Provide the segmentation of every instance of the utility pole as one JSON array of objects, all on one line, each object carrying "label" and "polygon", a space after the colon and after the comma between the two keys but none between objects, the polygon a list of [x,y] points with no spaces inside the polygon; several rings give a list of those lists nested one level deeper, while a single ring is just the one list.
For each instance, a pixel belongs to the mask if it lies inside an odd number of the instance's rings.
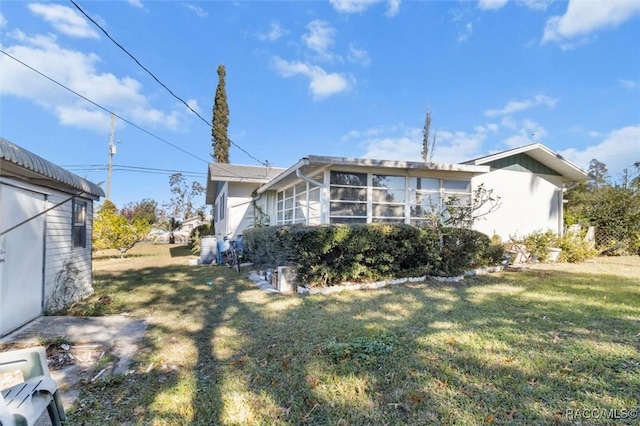
[{"label": "utility pole", "polygon": [[112,112],[111,119],[111,125],[109,147],[108,170],[107,181],[106,200],[110,202],[111,190],[111,183],[112,165],[113,157],[116,153],[116,147],[114,143],[114,134],[115,120],[115,116]]}]

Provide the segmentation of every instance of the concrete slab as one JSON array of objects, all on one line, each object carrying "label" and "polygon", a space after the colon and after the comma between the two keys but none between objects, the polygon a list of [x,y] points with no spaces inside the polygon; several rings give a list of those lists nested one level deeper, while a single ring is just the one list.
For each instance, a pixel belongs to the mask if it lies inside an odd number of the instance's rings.
[{"label": "concrete slab", "polygon": [[50,368],[50,373],[53,379],[58,383],[65,408],[69,408],[77,399],[79,392],[77,385],[81,379],[92,379],[86,375],[96,374],[91,369],[99,361],[99,355],[90,356],[91,352],[98,353],[107,353],[116,359],[109,374],[125,374],[132,358],[136,353],[139,341],[143,338],[147,328],[147,320],[130,318],[125,315],[113,315],[115,316],[90,317],[42,316],[4,337],[0,338],[0,348],[24,347],[41,346],[43,340],[51,340],[61,337],[70,342],[73,347],[88,355],[86,360],[80,360],[74,364],[57,370]]}]

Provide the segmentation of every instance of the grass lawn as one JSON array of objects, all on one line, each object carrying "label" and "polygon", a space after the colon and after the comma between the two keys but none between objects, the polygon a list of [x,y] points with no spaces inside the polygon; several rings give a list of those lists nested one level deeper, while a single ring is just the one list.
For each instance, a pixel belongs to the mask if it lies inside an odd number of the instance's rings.
[{"label": "grass lawn", "polygon": [[[72,424],[233,425],[281,425],[578,424],[631,424],[638,421],[627,417],[640,403],[640,258],[605,258],[581,265],[541,265],[525,272],[508,272],[466,280],[464,284],[413,283],[384,289],[306,297],[265,294],[241,274],[222,267],[186,267],[188,252],[182,247],[141,246],[133,258],[94,261],[94,296],[75,308],[76,312],[128,313],[132,317],[148,318],[150,325],[130,374],[85,385],[75,410],[69,413]],[[593,419],[606,409],[623,419]],[[112,303],[100,306],[99,297],[110,295]],[[567,413],[582,414],[593,418],[577,418]]]}]

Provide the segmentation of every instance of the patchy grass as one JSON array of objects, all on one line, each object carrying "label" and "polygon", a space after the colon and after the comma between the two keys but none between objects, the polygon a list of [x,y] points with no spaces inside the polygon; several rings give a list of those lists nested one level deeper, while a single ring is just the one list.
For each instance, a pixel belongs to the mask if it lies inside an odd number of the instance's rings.
[{"label": "patchy grass", "polygon": [[337,293],[327,296],[298,297],[266,294],[241,275],[222,267],[186,267],[187,257],[169,253],[167,246],[138,247],[141,253],[132,258],[95,262],[95,295],[84,303],[87,307],[107,294],[112,301],[103,308],[105,313],[127,312],[133,317],[147,317],[151,323],[131,374],[85,385],[77,408],[69,414],[73,424],[233,425],[258,424],[280,425],[447,424],[597,424],[632,423],[634,419],[571,419],[566,410],[636,409],[640,398],[640,262],[635,258],[617,258],[626,265],[592,273],[583,268],[600,268],[598,262],[568,271],[560,265],[467,280],[465,285],[418,283],[371,291]]}]

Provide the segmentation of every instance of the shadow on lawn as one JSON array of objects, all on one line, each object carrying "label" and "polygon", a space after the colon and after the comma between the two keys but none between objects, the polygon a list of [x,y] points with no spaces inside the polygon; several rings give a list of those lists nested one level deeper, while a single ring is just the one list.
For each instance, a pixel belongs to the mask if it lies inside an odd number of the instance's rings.
[{"label": "shadow on lawn", "polygon": [[[268,394],[284,414],[278,420],[284,424],[470,424],[489,423],[550,424],[567,421],[563,416],[568,408],[632,408],[638,405],[637,395],[627,389],[640,389],[639,365],[627,361],[626,354],[638,357],[638,339],[633,337],[638,327],[640,289],[632,280],[618,279],[614,285],[626,289],[610,296],[618,301],[601,305],[592,300],[593,294],[575,294],[575,287],[588,277],[559,273],[548,278],[573,283],[556,285],[554,291],[559,297],[540,301],[536,288],[541,278],[536,274],[472,280],[472,285],[435,285],[426,291],[423,284],[360,293],[310,297],[280,315],[277,322],[263,316],[270,303],[278,306],[279,300],[253,307],[253,315],[266,325],[247,348],[248,352],[263,353],[268,346],[268,367],[259,371],[250,386],[255,395]],[[349,343],[360,337],[373,339],[386,330],[398,336],[398,344],[392,355],[374,357],[366,364],[355,362],[350,355],[335,363],[327,354],[327,342]],[[607,277],[597,281],[590,277],[589,285],[607,285]],[[482,297],[477,296],[495,285],[499,288]],[[353,388],[361,388],[361,395],[353,396]],[[614,354],[615,346],[622,351]]]},{"label": "shadow on lawn", "polygon": [[[148,348],[137,358],[143,367],[157,361],[169,347],[193,347],[195,364],[163,369],[128,376],[103,395],[115,394],[121,405],[113,424],[137,418],[155,424],[448,424],[548,424],[569,422],[563,416],[567,408],[632,408],[638,405],[636,390],[640,389],[640,365],[627,362],[640,351],[637,336],[640,313],[640,289],[636,280],[556,272],[531,272],[473,279],[464,285],[419,283],[378,290],[302,298],[260,292],[253,284],[227,269],[168,266],[101,275],[105,290],[130,295],[131,301],[121,301],[118,308],[140,315],[150,311],[154,316],[145,344]],[[357,359],[353,351],[367,351],[367,341],[374,350],[377,337],[390,332],[396,339],[391,354],[372,352]],[[332,344],[348,344],[363,341],[365,346],[350,346],[352,352],[337,360],[329,351]],[[98,405],[84,409],[84,414],[101,412]]]}]

